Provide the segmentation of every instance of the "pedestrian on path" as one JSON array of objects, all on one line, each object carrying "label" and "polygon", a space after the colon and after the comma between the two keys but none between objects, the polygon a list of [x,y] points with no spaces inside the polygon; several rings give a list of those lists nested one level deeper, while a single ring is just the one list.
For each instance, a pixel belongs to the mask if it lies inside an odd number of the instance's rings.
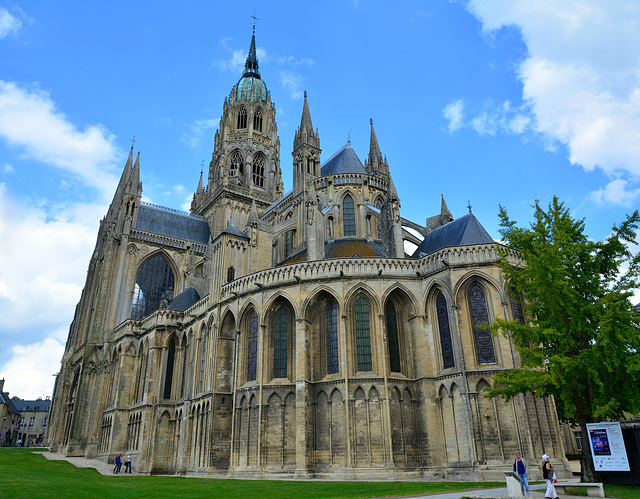
[{"label": "pedestrian on path", "polygon": [[125,473],[127,473],[127,470],[131,475],[132,471],[132,457],[131,453],[129,453],[125,461]]},{"label": "pedestrian on path", "polygon": [[552,466],[549,461],[549,456],[545,454],[542,457],[543,462],[542,465],[543,477],[547,483],[547,487],[545,495],[545,499],[557,499],[557,494],[554,485],[555,474]]},{"label": "pedestrian on path", "polygon": [[117,454],[115,458],[115,464],[113,472],[114,474],[118,474],[120,471],[122,463],[122,458],[120,454]]},{"label": "pedestrian on path", "polygon": [[526,460],[522,458],[520,453],[516,451],[513,466],[513,471],[517,473],[521,479],[521,489],[523,497],[525,497],[525,488],[526,490],[526,495],[531,499],[531,495],[528,480],[528,466]]}]

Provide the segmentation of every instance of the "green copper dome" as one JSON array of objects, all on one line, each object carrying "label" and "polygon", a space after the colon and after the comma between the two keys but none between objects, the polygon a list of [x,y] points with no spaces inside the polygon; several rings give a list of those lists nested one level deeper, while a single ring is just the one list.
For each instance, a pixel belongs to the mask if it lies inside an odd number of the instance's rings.
[{"label": "green copper dome", "polygon": [[260,75],[258,62],[256,53],[255,40],[255,26],[254,28],[249,53],[246,60],[244,71],[242,76],[232,91],[232,96],[234,93],[237,100],[241,99],[259,101],[266,103],[267,99],[267,87]]}]

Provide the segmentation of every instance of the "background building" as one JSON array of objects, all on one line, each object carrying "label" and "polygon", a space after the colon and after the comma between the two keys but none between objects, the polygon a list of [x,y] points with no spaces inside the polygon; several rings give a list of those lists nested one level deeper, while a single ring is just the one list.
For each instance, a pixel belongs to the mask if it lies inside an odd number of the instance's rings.
[{"label": "background building", "polygon": [[[322,164],[319,132],[313,128],[307,94],[292,149],[293,189],[284,193],[275,105],[259,71],[254,34],[242,76],[226,98],[207,175],[201,174],[189,214],[141,202],[140,157],[130,154],[112,203],[100,227],[85,286],[71,327],[55,391],[48,442],[56,452],[107,459],[119,452],[133,452],[139,471],[165,473],[223,473],[232,476],[428,477],[466,480],[501,477],[518,449],[532,463],[545,452],[557,463],[566,463],[553,399],[519,396],[508,403],[482,395],[496,372],[519,364],[519,355],[508,338],[492,336],[478,326],[498,318],[524,320],[518,301],[509,295],[497,262],[499,248],[471,211],[455,220],[442,198],[441,213],[428,217],[425,226],[403,219],[387,158],[383,155],[371,120],[369,152],[363,164],[349,142]],[[404,241],[420,244],[414,255],[405,255]]]},{"label": "background building", "polygon": [[21,417],[19,412],[14,403],[9,396],[9,394],[3,391],[5,379],[1,379],[0,384],[0,446],[13,446],[17,440],[18,430]]},{"label": "background building", "polygon": [[15,406],[20,410],[20,424],[18,433],[25,447],[36,446],[40,446],[44,445],[50,414],[51,401],[47,396],[47,399],[25,400],[14,401]]}]

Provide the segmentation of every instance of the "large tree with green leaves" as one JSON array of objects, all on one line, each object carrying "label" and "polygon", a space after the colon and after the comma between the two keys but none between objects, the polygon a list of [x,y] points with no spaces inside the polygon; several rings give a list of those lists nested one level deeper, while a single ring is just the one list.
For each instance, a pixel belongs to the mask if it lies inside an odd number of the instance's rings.
[{"label": "large tree with green leaves", "polygon": [[[510,335],[516,347],[522,354],[522,367],[504,371],[496,376],[496,387],[490,391],[490,396],[502,396],[508,399],[517,394],[530,392],[537,396],[554,395],[560,419],[580,424],[582,431],[582,481],[596,481],[595,472],[590,453],[586,424],[609,418],[615,420],[623,417],[624,412],[637,413],[640,408],[640,318],[630,299],[638,284],[640,258],[633,250],[640,218],[637,210],[620,225],[614,226],[609,236],[601,241],[593,241],[586,236],[584,220],[577,220],[572,217],[568,208],[555,197],[545,211],[536,200],[534,218],[529,228],[520,228],[500,206],[501,235],[508,248],[504,250],[499,264],[505,273],[513,299],[519,300],[525,313],[526,323],[497,320],[491,326],[493,333]],[[506,257],[509,250],[513,250],[524,260],[522,265],[511,264]]]}]

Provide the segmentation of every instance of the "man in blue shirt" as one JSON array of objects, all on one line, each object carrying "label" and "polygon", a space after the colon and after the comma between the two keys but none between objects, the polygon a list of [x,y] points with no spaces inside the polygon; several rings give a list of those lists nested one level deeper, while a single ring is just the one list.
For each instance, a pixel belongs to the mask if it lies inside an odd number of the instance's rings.
[{"label": "man in blue shirt", "polygon": [[513,466],[513,471],[517,473],[522,480],[521,485],[521,489],[524,498],[525,495],[525,488],[526,490],[526,496],[531,497],[528,481],[527,472],[528,474],[528,466],[526,460],[522,458],[520,453],[516,452],[514,461]]}]

